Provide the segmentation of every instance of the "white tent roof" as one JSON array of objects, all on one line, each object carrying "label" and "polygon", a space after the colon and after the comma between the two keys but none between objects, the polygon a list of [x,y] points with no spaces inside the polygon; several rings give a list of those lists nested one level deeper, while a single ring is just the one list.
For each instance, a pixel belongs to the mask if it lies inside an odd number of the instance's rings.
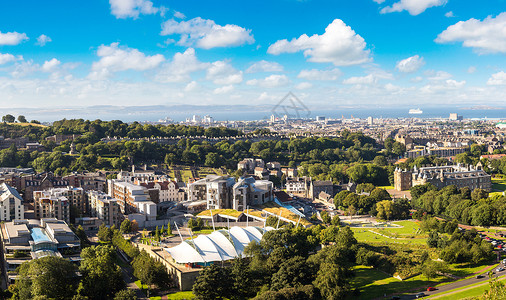
[{"label": "white tent roof", "polygon": [[270,226],[264,229],[259,227],[249,227],[245,228],[237,227],[232,227],[229,231],[223,230],[216,231],[208,235],[201,235],[192,240],[187,240],[174,247],[165,249],[177,263],[203,263],[230,260],[242,254],[246,246],[252,241],[259,242],[266,231],[274,230]]}]

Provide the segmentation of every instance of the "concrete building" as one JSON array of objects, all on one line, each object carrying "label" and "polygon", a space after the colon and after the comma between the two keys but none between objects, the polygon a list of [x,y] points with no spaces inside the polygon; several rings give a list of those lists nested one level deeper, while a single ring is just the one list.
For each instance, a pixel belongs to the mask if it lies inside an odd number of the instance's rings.
[{"label": "concrete building", "polygon": [[53,189],[45,191],[34,191],[34,210],[36,219],[53,218],[64,221],[70,223],[71,202],[69,200],[59,189]]},{"label": "concrete building", "polygon": [[452,121],[461,121],[463,120],[463,116],[460,116],[456,113],[450,113],[449,120]]},{"label": "concrete building", "polygon": [[241,178],[233,187],[233,200],[231,208],[238,211],[242,211],[246,210],[247,206],[252,205],[260,205],[270,201],[274,201],[273,190],[273,182],[265,180],[261,180],[255,181],[255,179],[251,177],[247,178]]},{"label": "concrete building", "polygon": [[460,189],[460,188],[467,187],[472,190],[478,188],[491,192],[492,188],[491,176],[482,170],[480,169],[476,169],[472,166],[463,166],[459,165],[447,166],[442,166],[415,168],[412,170],[406,170],[396,169],[394,172],[394,183],[395,189],[400,191],[409,189],[413,186],[430,183],[440,189],[446,186],[453,185]]},{"label": "concrete building", "polygon": [[[186,192],[181,188],[177,182],[173,181],[145,181],[140,183],[140,185],[146,187],[149,191],[149,193],[153,202],[157,203],[169,201],[178,202],[182,202],[186,200]],[[154,192],[154,195],[151,193]]]},{"label": "concrete building", "polygon": [[253,174],[253,173],[257,167],[264,169],[265,165],[263,160],[261,159],[247,158],[238,163],[237,168],[239,170],[241,169],[249,174]]},{"label": "concrete building", "polygon": [[23,200],[17,191],[12,187],[5,183],[1,183],[0,186],[0,221],[10,221],[16,219],[24,219],[24,209]]},{"label": "concrete building", "polygon": [[296,193],[298,194],[302,193],[306,193],[308,190],[310,179],[309,179],[305,177],[298,177],[296,178],[287,180],[286,185],[286,189],[287,193]]},{"label": "concrete building", "polygon": [[[38,259],[47,256],[63,257],[72,261],[77,261],[81,259],[79,255],[80,251],[80,240],[63,220],[49,219],[43,219],[41,220],[16,220],[1,224],[1,234],[3,245],[4,260],[8,279],[6,284],[13,284],[17,276],[16,269],[23,263],[34,259]],[[12,255],[16,250],[18,257]]]},{"label": "concrete building", "polygon": [[107,226],[111,226],[114,225],[119,228],[123,219],[117,199],[113,198],[106,194],[102,192],[96,191],[88,191],[87,194],[90,205],[91,211],[91,216],[96,217],[100,220]]}]

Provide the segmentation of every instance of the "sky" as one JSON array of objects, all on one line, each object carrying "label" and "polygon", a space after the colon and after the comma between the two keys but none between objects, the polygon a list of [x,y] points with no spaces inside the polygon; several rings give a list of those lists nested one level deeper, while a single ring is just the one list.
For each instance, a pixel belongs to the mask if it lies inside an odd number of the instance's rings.
[{"label": "sky", "polygon": [[104,105],[128,106],[151,105],[275,105],[290,91],[312,109],[331,109],[335,107],[387,108],[398,107],[477,106],[506,107],[506,0],[243,0],[93,0],[89,1],[67,0],[1,1],[0,6],[0,108],[59,108]]}]

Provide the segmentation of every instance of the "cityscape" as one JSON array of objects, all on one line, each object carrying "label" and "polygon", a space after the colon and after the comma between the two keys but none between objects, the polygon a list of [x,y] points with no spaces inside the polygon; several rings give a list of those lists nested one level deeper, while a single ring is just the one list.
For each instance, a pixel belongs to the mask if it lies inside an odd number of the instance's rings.
[{"label": "cityscape", "polygon": [[0,299],[107,300],[224,299],[235,300],[438,299],[497,300],[506,299],[506,11],[504,0],[477,3],[469,0],[259,0],[254,2],[223,0],[163,0],[35,1],[10,1],[0,4],[0,276]]}]

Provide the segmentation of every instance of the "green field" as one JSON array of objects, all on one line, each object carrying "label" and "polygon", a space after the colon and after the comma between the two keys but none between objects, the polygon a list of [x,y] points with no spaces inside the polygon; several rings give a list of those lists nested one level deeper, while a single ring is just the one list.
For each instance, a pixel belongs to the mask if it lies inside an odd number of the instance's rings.
[{"label": "green field", "polygon": [[[393,222],[392,224],[399,225],[403,227],[393,227],[371,228],[352,228],[358,241],[363,242],[384,242],[405,243],[426,244],[426,235],[419,232],[419,224],[415,221],[408,221],[403,221]],[[386,236],[383,236],[376,234],[370,231],[373,231]]]},{"label": "green field", "polygon": [[493,191],[494,192],[490,193],[490,196],[498,195],[502,195],[502,192],[506,191],[506,179],[500,178],[492,178],[492,187]]},{"label": "green field", "polygon": [[489,284],[488,283],[480,285],[477,285],[474,287],[466,289],[468,287],[455,290],[454,291],[458,291],[460,290],[460,292],[453,293],[453,291],[451,291],[452,294],[447,293],[446,292],[447,296],[436,296],[428,299],[452,300],[455,299],[462,299],[466,298],[479,296],[481,295],[490,288]]},{"label": "green field", "polygon": [[195,297],[191,291],[186,291],[184,292],[179,292],[167,295],[167,299],[172,300],[177,300],[192,299]]},{"label": "green field", "polygon": [[359,287],[360,293],[359,299],[374,299],[379,298],[396,293],[401,293],[410,290],[429,285],[435,285],[445,280],[445,277],[439,277],[431,281],[426,281],[424,276],[420,275],[402,281],[382,272],[372,268],[363,266],[358,266],[354,269],[356,276],[352,284],[355,287]]}]

